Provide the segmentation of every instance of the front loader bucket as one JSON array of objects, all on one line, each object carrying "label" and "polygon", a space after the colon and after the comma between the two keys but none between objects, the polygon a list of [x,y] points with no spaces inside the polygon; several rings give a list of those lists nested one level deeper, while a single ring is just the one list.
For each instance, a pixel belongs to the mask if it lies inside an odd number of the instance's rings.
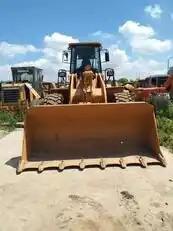
[{"label": "front loader bucket", "polygon": [[54,167],[60,170],[70,166],[82,169],[88,166],[99,166],[103,168],[110,165],[119,165],[124,168],[128,165],[133,164],[139,164],[145,168],[148,164],[156,163],[165,166],[166,164],[160,150],[154,113],[152,106],[146,103],[138,103],[97,104],[60,105],[54,106],[41,106],[30,108],[27,113],[25,123],[23,149],[22,157],[18,169],[18,173],[25,169],[36,168],[41,172],[46,168]]}]

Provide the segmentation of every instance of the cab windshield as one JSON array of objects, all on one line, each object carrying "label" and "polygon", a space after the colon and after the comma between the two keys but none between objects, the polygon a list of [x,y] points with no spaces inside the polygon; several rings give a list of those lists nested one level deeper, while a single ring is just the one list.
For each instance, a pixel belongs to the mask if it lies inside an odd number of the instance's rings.
[{"label": "cab windshield", "polygon": [[84,46],[81,46],[77,47],[72,47],[71,52],[71,65],[70,72],[72,73],[76,73],[83,69],[85,66],[89,64],[95,72],[97,72],[101,73],[101,69],[100,52],[100,48],[98,47]]},{"label": "cab windshield", "polygon": [[32,83],[34,79],[34,75],[33,74],[31,71],[18,70],[15,74],[15,76],[14,77],[16,82],[28,82]]}]

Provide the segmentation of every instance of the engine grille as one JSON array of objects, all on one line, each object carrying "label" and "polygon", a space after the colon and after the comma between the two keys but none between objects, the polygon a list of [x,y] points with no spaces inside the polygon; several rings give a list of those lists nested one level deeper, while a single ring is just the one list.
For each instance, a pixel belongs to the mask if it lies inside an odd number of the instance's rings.
[{"label": "engine grille", "polygon": [[0,101],[2,101],[4,103],[14,103],[18,102],[19,98],[19,89],[12,89],[8,88],[10,89],[1,89],[0,94]]}]

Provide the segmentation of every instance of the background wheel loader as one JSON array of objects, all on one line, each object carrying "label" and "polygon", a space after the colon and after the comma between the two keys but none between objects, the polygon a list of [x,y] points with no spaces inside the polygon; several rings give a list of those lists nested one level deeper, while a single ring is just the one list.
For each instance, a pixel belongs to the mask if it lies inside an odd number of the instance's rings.
[{"label": "background wheel loader", "polygon": [[50,95],[52,93],[56,93],[56,91],[52,91],[58,87],[52,82],[43,82],[43,76],[42,69],[32,66],[28,66],[26,67],[13,67],[11,68],[12,74],[12,81],[8,82],[1,83],[0,88],[0,110],[16,111],[25,112],[30,107],[36,104],[44,103],[45,102],[48,104],[57,104],[58,100],[62,97],[56,94]]},{"label": "background wheel loader", "polygon": [[12,74],[12,81],[3,83],[0,84],[0,110],[16,111],[20,111],[25,112],[30,106],[33,100],[38,100],[41,96],[42,89],[41,84],[43,80],[42,79],[42,70],[38,68],[34,67],[13,67],[11,68]]},{"label": "background wheel loader", "polygon": [[83,169],[88,166],[99,166],[103,169],[109,166],[118,165],[125,169],[127,165],[136,164],[146,168],[148,164],[159,164],[166,167],[166,163],[160,149],[153,106],[143,102],[131,102],[119,103],[115,102],[114,94],[122,92],[122,87],[111,86],[107,87],[104,81],[105,77],[102,70],[102,62],[109,62],[109,54],[107,50],[103,50],[100,43],[70,43],[68,50],[63,52],[63,58],[64,62],[69,62],[70,66],[69,75],[70,82],[68,87],[60,88],[56,89],[56,94],[63,96],[57,105],[39,105],[31,108],[26,112],[25,123],[22,156],[16,173],[20,173],[26,169],[36,169],[40,172],[48,168],[55,168],[62,170],[67,167],[77,167]]}]

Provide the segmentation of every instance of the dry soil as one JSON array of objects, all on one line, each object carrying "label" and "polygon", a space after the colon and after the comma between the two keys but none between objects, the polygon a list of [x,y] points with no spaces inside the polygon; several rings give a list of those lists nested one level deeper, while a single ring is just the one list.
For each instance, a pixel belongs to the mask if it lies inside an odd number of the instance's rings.
[{"label": "dry soil", "polygon": [[53,231],[58,230],[76,231],[80,230],[87,231],[134,231],[139,230],[154,231],[161,230],[166,231],[173,230],[173,155],[164,148],[162,148],[168,163],[167,169],[160,166],[150,166],[146,169],[133,166],[122,169],[118,167],[112,167],[101,170],[97,168],[91,168],[80,171],[76,169],[71,169],[65,170],[61,173],[55,170],[45,171],[39,175],[36,171],[30,171],[24,172],[20,175],[16,175],[16,166],[21,152],[22,136],[23,130],[17,130],[4,137],[0,141],[0,231],[9,231],[13,230],[18,231],[45,231],[49,230]]}]

